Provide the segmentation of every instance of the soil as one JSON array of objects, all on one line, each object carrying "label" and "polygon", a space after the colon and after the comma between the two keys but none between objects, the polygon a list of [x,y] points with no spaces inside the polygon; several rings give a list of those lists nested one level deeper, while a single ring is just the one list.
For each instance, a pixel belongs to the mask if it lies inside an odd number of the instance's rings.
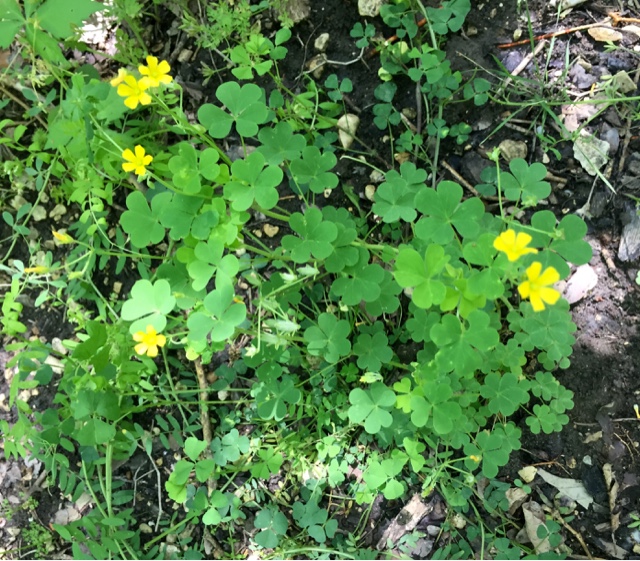
[{"label": "soil", "polygon": [[[511,484],[524,466],[537,465],[560,477],[581,480],[596,502],[588,509],[578,507],[563,534],[574,553],[601,557],[638,558],[636,538],[628,528],[631,513],[639,511],[640,424],[633,406],[640,401],[639,290],[635,280],[639,265],[636,258],[623,262],[618,254],[631,203],[637,172],[632,163],[638,140],[625,141],[629,116],[609,110],[589,124],[589,131],[601,136],[614,129],[621,140],[611,157],[609,180],[616,193],[586,173],[574,156],[571,142],[560,142],[554,146],[563,157],[546,161],[547,169],[558,178],[548,205],[558,216],[587,209],[588,239],[594,250],[590,266],[598,282],[572,306],[576,343],[569,368],[556,373],[562,384],[574,392],[575,407],[569,414],[571,422],[559,433],[534,435],[525,430],[522,449],[514,454],[499,478]],[[635,72],[639,58],[633,51],[639,37],[625,32],[621,44],[629,50],[610,53],[584,31],[557,37],[547,45],[519,75],[544,97],[552,100],[563,87],[582,94],[605,73]],[[528,22],[517,15],[516,0],[503,0],[498,7],[495,2],[475,2],[462,32],[451,37],[445,47],[454,68],[470,76],[474,71],[494,80],[502,66],[512,71],[531,50],[529,46],[499,49],[495,42],[509,42],[518,28],[528,37]],[[455,107],[447,119],[467,121],[475,129],[465,147],[445,142],[442,159],[471,184],[476,185],[481,168],[489,164],[483,155],[505,140],[525,142],[530,162],[544,161],[541,145],[533,131],[542,121],[539,107],[517,114],[519,129],[497,127],[511,110],[505,104],[491,103],[479,110],[468,104]],[[305,63],[314,55],[313,42],[321,32],[331,33],[327,56],[330,61],[349,62],[360,56],[349,33],[360,18],[355,0],[329,0],[311,3],[311,15],[293,28],[288,57],[280,67],[286,85],[294,91],[304,90]],[[0,541],[7,550],[7,558],[44,556],[42,551],[18,550],[23,539],[17,530],[39,523],[46,527],[64,501],[55,490],[42,491],[35,486],[38,474],[32,466],[0,458],[0,497],[12,507],[0,513]],[[390,162],[389,147],[372,121],[373,91],[378,85],[378,57],[364,57],[352,64],[329,64],[323,76],[336,73],[340,79],[350,78],[355,86],[347,102],[361,116],[360,150],[379,164]],[[197,51],[189,38],[180,45],[198,52],[190,61],[174,63],[175,78],[186,85],[187,101],[194,113],[201,104],[213,100],[216,86],[230,76],[227,69],[203,86],[202,61],[223,69],[226,62],[210,52]],[[612,6],[583,4],[559,23],[547,0],[529,0],[530,23],[536,34],[601,20]],[[36,309],[26,303],[24,319],[30,334],[48,341],[71,336],[73,329],[61,308]],[[365,209],[370,204],[362,195],[369,178],[367,168],[342,159],[337,168],[342,182],[353,187]],[[164,34],[176,17],[169,11],[160,9],[163,25],[155,28],[151,44],[159,46],[158,56],[177,58],[175,35],[169,42]],[[403,505],[376,505],[370,516],[376,527],[370,537],[374,545],[391,519]],[[0,380],[0,418],[14,423],[16,415],[6,406],[10,370],[5,368],[10,355],[2,350],[0,356],[6,379]],[[532,497],[541,502],[554,496],[552,487],[534,480]],[[409,83],[399,85],[402,107],[415,108],[415,94]],[[19,491],[33,492],[39,506],[30,512],[20,508],[25,498]],[[616,495],[602,473],[609,464],[619,487]],[[384,37],[394,34],[378,18],[369,20]],[[32,406],[46,408],[52,396],[40,395],[31,399]],[[125,295],[132,279],[114,276],[106,283],[123,282]],[[17,245],[12,258],[29,259],[25,248]],[[612,534],[610,506],[619,518],[619,528]],[[59,225],[45,222],[38,225],[41,236]],[[265,14],[262,23],[264,31],[276,23]],[[153,477],[149,479],[149,503],[154,501]],[[443,168],[440,179],[459,180]],[[544,132],[558,139],[558,132],[549,124]],[[350,204],[345,200],[328,199],[331,205]],[[340,526],[348,528],[358,522],[345,519]],[[546,67],[548,74],[546,87],[540,79]],[[572,60],[572,70],[564,73],[566,60]],[[9,227],[2,225],[0,233],[5,240]],[[428,558],[428,550],[414,557]],[[132,470],[123,466],[121,476]],[[621,549],[612,549],[613,539]],[[299,210],[293,200],[290,209]]]}]

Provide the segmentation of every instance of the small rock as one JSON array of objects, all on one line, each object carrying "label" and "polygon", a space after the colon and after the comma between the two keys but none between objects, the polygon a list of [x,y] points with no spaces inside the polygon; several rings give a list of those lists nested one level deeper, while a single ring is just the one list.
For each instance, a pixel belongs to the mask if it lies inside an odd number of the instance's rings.
[{"label": "small rock", "polygon": [[526,466],[517,472],[519,476],[526,484],[531,483],[534,479],[537,473],[537,468],[534,466]]},{"label": "small rock", "polygon": [[484,169],[492,164],[475,151],[472,150],[465,153],[462,158],[461,165],[461,170],[465,178],[475,185],[484,183],[481,178],[481,174]]},{"label": "small rock", "polygon": [[47,213],[46,209],[42,206],[41,205],[37,205],[33,208],[32,213],[32,218],[37,222],[44,220],[47,218]]},{"label": "small rock", "polygon": [[310,16],[310,7],[309,0],[284,0],[283,2],[279,2],[279,9],[275,10],[280,14],[283,13],[296,24]]},{"label": "small rock", "polygon": [[367,17],[375,17],[379,14],[381,6],[387,2],[384,0],[358,0],[358,11],[360,16]]},{"label": "small rock", "polygon": [[325,52],[329,41],[330,37],[329,33],[323,33],[318,36],[314,42],[314,46],[315,50],[321,53]]},{"label": "small rock", "polygon": [[369,178],[372,183],[380,183],[384,181],[385,177],[384,173],[381,172],[377,170],[374,170],[370,173]]},{"label": "small rock", "polygon": [[635,176],[640,176],[640,153],[634,151],[629,157],[627,164],[627,171]]},{"label": "small rock", "polygon": [[632,219],[624,228],[618,252],[618,256],[621,261],[632,261],[636,259],[640,256],[640,217],[635,212]]},{"label": "small rock", "polygon": [[611,128],[606,126],[601,134],[601,140],[606,141],[609,145],[609,150],[608,155],[613,156],[617,151],[619,147],[620,139],[619,132],[617,128]]},{"label": "small rock", "polygon": [[369,184],[365,186],[365,188],[364,193],[366,198],[371,201],[375,201],[375,195],[376,189],[374,185]]},{"label": "small rock", "polygon": [[178,62],[184,63],[189,61],[193,55],[193,51],[189,49],[183,49],[180,53],[177,58]]},{"label": "small rock", "polygon": [[359,117],[356,115],[347,113],[340,118],[337,122],[338,131],[340,143],[345,150],[350,147],[355,139],[355,135],[357,131],[360,121]]},{"label": "small rock", "polygon": [[632,92],[636,90],[636,84],[625,71],[619,71],[613,78],[614,83],[617,89],[620,93],[625,94]]},{"label": "small rock", "polygon": [[522,141],[516,141],[508,139],[501,142],[499,146],[500,152],[507,163],[516,158],[526,158],[528,152],[528,148],[526,143]]},{"label": "small rock", "polygon": [[587,134],[579,136],[575,141],[573,147],[574,157],[578,160],[585,171],[590,175],[595,176],[600,168],[608,162],[609,143],[603,140],[598,139],[592,135]]},{"label": "small rock", "polygon": [[328,59],[323,53],[317,55],[308,61],[306,65],[307,69],[311,72],[314,78],[318,79],[321,77]]},{"label": "small rock", "polygon": [[147,524],[145,523],[141,523],[139,526],[139,531],[142,533],[149,534],[153,533],[153,531],[151,527]]},{"label": "small rock", "polygon": [[60,354],[65,355],[68,353],[68,349],[63,345],[61,339],[57,337],[53,337],[51,342],[51,346],[53,350]]},{"label": "small rock", "polygon": [[597,285],[598,277],[593,268],[589,264],[585,264],[578,267],[567,283],[564,293],[565,298],[571,305],[583,299],[589,291],[593,289]]},{"label": "small rock", "polygon": [[49,217],[55,220],[56,221],[58,221],[60,217],[64,216],[66,214],[67,210],[65,206],[61,204],[57,204],[49,213]]}]

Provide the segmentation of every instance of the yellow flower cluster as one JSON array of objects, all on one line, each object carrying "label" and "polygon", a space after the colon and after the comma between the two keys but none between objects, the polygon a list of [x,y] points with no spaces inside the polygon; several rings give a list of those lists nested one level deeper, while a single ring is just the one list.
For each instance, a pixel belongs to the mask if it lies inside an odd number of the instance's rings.
[{"label": "yellow flower cluster", "polygon": [[118,95],[125,98],[124,102],[127,107],[131,109],[136,109],[138,105],[149,105],[152,100],[151,96],[147,93],[146,89],[159,87],[162,84],[169,84],[173,79],[169,74],[170,70],[170,66],[167,61],[158,61],[157,57],[147,55],[146,59],[147,65],[139,65],[138,70],[142,77],[138,79],[133,75],[128,73],[125,69],[120,69],[117,76],[110,81],[111,86],[116,87]]},{"label": "yellow flower cluster", "polygon": [[[537,312],[545,309],[545,304],[553,305],[560,299],[560,293],[551,286],[560,280],[560,275],[554,267],[547,267],[543,272],[542,263],[535,261],[524,271],[527,279],[518,285],[518,291],[521,297],[530,300],[533,310]],[[503,252],[507,255],[508,260],[512,262],[527,254],[536,254],[538,249],[527,247],[532,240],[531,236],[523,232],[519,232],[509,229],[498,236],[494,241],[493,245],[496,250]]]},{"label": "yellow flower cluster", "polygon": [[136,353],[140,355],[145,355],[151,358],[158,356],[158,347],[163,347],[166,343],[166,338],[164,335],[158,334],[152,325],[147,325],[146,331],[140,331],[133,334],[133,339],[138,343],[134,348]]}]

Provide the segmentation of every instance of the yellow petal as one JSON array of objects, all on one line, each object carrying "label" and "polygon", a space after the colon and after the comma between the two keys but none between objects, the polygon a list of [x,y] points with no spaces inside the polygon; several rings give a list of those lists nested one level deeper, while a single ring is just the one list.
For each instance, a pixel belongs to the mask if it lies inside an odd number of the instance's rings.
[{"label": "yellow petal", "polygon": [[545,308],[544,304],[539,294],[540,293],[532,293],[530,296],[530,300],[533,310],[537,312],[539,311],[543,311]]},{"label": "yellow petal", "polygon": [[137,108],[139,101],[137,97],[132,97],[125,98],[124,102],[125,106],[133,110]]},{"label": "yellow petal", "polygon": [[147,354],[147,356],[151,358],[155,358],[158,354],[158,347],[154,345],[152,346],[150,346],[146,354]]},{"label": "yellow petal", "polygon": [[524,299],[528,298],[531,292],[531,286],[529,282],[530,281],[525,281],[518,286],[518,291],[521,297]]},{"label": "yellow petal", "polygon": [[526,274],[530,282],[537,282],[543,265],[539,262],[535,262],[530,265],[526,270]]},{"label": "yellow petal", "polygon": [[161,347],[165,346],[166,342],[166,337],[163,335],[157,335],[156,340],[156,344]]},{"label": "yellow petal", "polygon": [[551,285],[559,281],[560,277],[559,273],[556,269],[552,267],[548,267],[540,276],[537,282],[542,285]]},{"label": "yellow petal", "polygon": [[143,105],[147,105],[151,104],[152,100],[151,96],[147,93],[146,92],[142,92],[139,97],[139,103]]},{"label": "yellow petal", "polygon": [[169,64],[165,59],[158,64],[158,72],[162,74],[167,74],[169,73],[171,69]]},{"label": "yellow petal", "polygon": [[135,159],[135,156],[133,152],[129,149],[125,149],[122,153],[122,155],[123,159],[124,159],[131,162],[132,161]]},{"label": "yellow petal", "polygon": [[145,155],[145,149],[140,145],[136,145],[134,149],[135,151],[135,155],[137,160],[143,160]]},{"label": "yellow petal", "polygon": [[142,355],[146,354],[148,349],[148,345],[145,343],[140,343],[134,347],[135,352],[140,355]]},{"label": "yellow petal", "polygon": [[126,172],[131,172],[135,170],[136,168],[136,163],[126,162],[122,164],[122,169]]},{"label": "yellow petal", "polygon": [[133,337],[134,341],[139,342],[143,341],[145,334],[144,332],[140,331],[135,333],[134,333],[132,337]]},{"label": "yellow petal", "polygon": [[539,292],[541,299],[548,304],[553,305],[558,301],[560,297],[560,293],[556,290],[552,288],[542,287]]}]

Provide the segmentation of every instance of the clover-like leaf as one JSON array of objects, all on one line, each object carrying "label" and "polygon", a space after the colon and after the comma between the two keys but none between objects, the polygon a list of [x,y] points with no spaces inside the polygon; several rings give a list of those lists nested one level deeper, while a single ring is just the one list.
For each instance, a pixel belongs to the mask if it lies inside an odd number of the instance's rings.
[{"label": "clover-like leaf", "polygon": [[203,104],[198,111],[198,118],[200,122],[208,131],[213,138],[225,138],[231,130],[231,126],[235,123],[238,134],[244,137],[251,137],[258,133],[259,125],[267,121],[269,113],[267,106],[263,101],[263,90],[255,84],[245,84],[241,87],[237,82],[225,82],[216,89],[216,97],[226,107],[226,111],[211,104]]},{"label": "clover-like leaf", "polygon": [[336,156],[331,152],[326,152],[322,153],[319,148],[312,146],[307,146],[302,150],[301,157],[295,159],[290,162],[290,170],[293,178],[298,186],[307,186],[313,193],[321,193],[326,189],[333,189],[338,183],[338,179],[337,175],[329,171],[334,168],[337,162]]},{"label": "clover-like leaf", "polygon": [[255,201],[261,208],[270,209],[277,205],[279,197],[277,186],[282,182],[283,172],[279,167],[270,165],[266,167],[264,157],[260,152],[253,152],[243,160],[236,160],[231,167],[232,178],[224,187],[224,195],[232,201],[231,205],[234,210],[243,211],[251,207]]},{"label": "clover-like leaf", "polygon": [[416,306],[427,309],[436,304],[440,304],[446,296],[446,287],[441,281],[434,278],[440,273],[449,260],[449,256],[445,255],[444,249],[439,245],[429,245],[424,258],[415,250],[411,248],[405,248],[401,250],[396,258],[394,276],[399,285],[404,288],[414,287],[412,299]]},{"label": "clover-like leaf", "polygon": [[254,526],[261,530],[254,538],[257,544],[264,548],[275,548],[278,544],[280,540],[280,536],[286,535],[288,527],[288,521],[284,514],[274,505],[259,511],[254,520]]},{"label": "clover-like leaf", "polygon": [[130,327],[130,333],[146,330],[147,325],[152,325],[159,334],[166,326],[166,315],[172,312],[177,301],[172,294],[170,283],[162,279],[152,284],[150,280],[142,279],[135,282],[128,300],[122,305],[122,319],[126,321],[134,321]]},{"label": "clover-like leaf", "polygon": [[168,163],[169,170],[172,172],[172,179],[175,186],[183,192],[187,194],[198,194],[201,188],[200,174],[194,171],[198,169],[198,156],[195,148],[190,144],[186,142],[181,142],[178,146],[178,153],[171,158]]},{"label": "clover-like leaf", "polygon": [[211,444],[211,449],[213,453],[213,460],[217,465],[224,466],[228,463],[236,462],[241,456],[249,451],[250,447],[250,442],[248,437],[244,435],[241,436],[235,427],[221,438],[218,437],[214,438]]},{"label": "clover-like leaf", "polygon": [[417,236],[426,242],[433,242],[439,244],[447,244],[453,239],[456,230],[464,238],[475,238],[480,230],[479,223],[484,213],[484,206],[481,200],[476,197],[461,202],[463,192],[461,187],[456,183],[449,181],[441,181],[435,190],[426,188],[421,190],[416,197],[416,207],[424,216],[416,223],[415,230]]},{"label": "clover-like leaf", "polygon": [[380,285],[384,278],[384,271],[380,265],[369,263],[369,253],[365,248],[360,248],[360,258],[358,263],[351,267],[346,267],[331,285],[331,292],[340,297],[345,304],[350,305],[355,305],[363,300],[366,302],[373,302],[379,297],[381,292]]},{"label": "clover-like leaf", "polygon": [[162,210],[159,214],[158,218],[162,226],[169,229],[169,237],[173,240],[179,240],[185,238],[190,232],[192,224],[203,204],[202,199],[177,193],[168,192],[156,194],[153,200],[158,199],[166,198],[167,202],[162,204]]},{"label": "clover-like leaf", "polygon": [[303,263],[311,260],[311,256],[321,260],[327,258],[334,250],[332,243],[338,236],[338,227],[330,221],[323,221],[322,211],[314,207],[309,207],[304,214],[294,213],[289,220],[290,227],[300,236],[285,235],[282,240],[282,246],[289,251],[294,262]]},{"label": "clover-like leaf", "polygon": [[257,411],[261,418],[266,419],[272,419],[279,421],[285,418],[288,412],[288,404],[295,404],[299,402],[302,394],[295,386],[291,377],[286,375],[282,377],[282,381],[276,380],[272,380],[260,385],[256,392]]},{"label": "clover-like leaf", "polygon": [[304,338],[307,343],[307,349],[310,354],[316,356],[323,356],[326,361],[330,363],[335,363],[341,358],[348,355],[351,350],[351,344],[348,338],[351,328],[349,324],[346,320],[338,320],[334,315],[327,313],[322,313],[318,318],[318,325],[307,328],[304,333]]},{"label": "clover-like leaf", "polygon": [[135,247],[140,248],[146,247],[152,244],[158,243],[165,237],[165,230],[159,221],[158,216],[161,214],[160,203],[166,204],[166,200],[154,197],[150,208],[142,192],[138,191],[134,191],[127,196],[126,203],[128,210],[122,213],[120,220],[122,228],[131,238],[131,242]]},{"label": "clover-like leaf", "polygon": [[393,357],[393,351],[388,345],[388,340],[386,335],[381,330],[371,335],[366,333],[359,335],[353,347],[353,352],[358,356],[357,363],[359,368],[375,372],[380,372],[381,366],[388,363]]},{"label": "clover-like leaf", "polygon": [[348,412],[349,419],[354,423],[363,424],[366,432],[373,434],[379,432],[382,427],[388,427],[392,425],[393,418],[389,410],[395,405],[396,399],[395,393],[389,388],[381,382],[376,382],[370,386],[366,391],[360,388],[356,388],[351,391],[349,395],[350,406]]},{"label": "clover-like leaf", "polygon": [[507,199],[517,201],[521,199],[522,205],[526,207],[535,206],[539,201],[548,197],[551,191],[551,187],[549,183],[544,180],[547,173],[546,167],[542,164],[537,162],[529,166],[525,160],[521,158],[516,158],[510,161],[509,166],[511,173],[505,172],[501,172],[501,186]]},{"label": "clover-like leaf", "polygon": [[480,391],[481,395],[489,400],[488,405],[489,411],[494,414],[501,414],[505,416],[510,416],[523,404],[527,403],[529,399],[528,388],[530,383],[526,380],[519,380],[517,375],[511,372],[507,372],[502,375],[492,371],[485,379]]},{"label": "clover-like leaf", "polygon": [[291,126],[288,122],[281,121],[273,128],[262,128],[259,133],[258,137],[262,144],[257,149],[264,157],[267,165],[280,165],[283,161],[287,160],[291,161],[299,158],[306,145],[305,138],[299,134],[294,134]]},{"label": "clover-like leaf", "polygon": [[490,317],[485,311],[475,310],[467,317],[468,325],[463,327],[460,319],[450,314],[444,315],[439,323],[431,328],[430,333],[431,339],[439,348],[436,354],[436,363],[445,372],[455,371],[459,375],[470,377],[483,364],[483,356],[482,351],[487,351],[494,347],[499,341],[499,335],[495,328],[490,326]]},{"label": "clover-like leaf", "polygon": [[235,293],[230,280],[223,275],[216,278],[216,289],[208,294],[203,301],[205,311],[198,311],[191,314],[186,322],[189,332],[188,338],[192,341],[203,341],[209,336],[212,342],[222,342],[232,337],[236,329],[246,318],[246,309],[245,305],[234,300]]}]

